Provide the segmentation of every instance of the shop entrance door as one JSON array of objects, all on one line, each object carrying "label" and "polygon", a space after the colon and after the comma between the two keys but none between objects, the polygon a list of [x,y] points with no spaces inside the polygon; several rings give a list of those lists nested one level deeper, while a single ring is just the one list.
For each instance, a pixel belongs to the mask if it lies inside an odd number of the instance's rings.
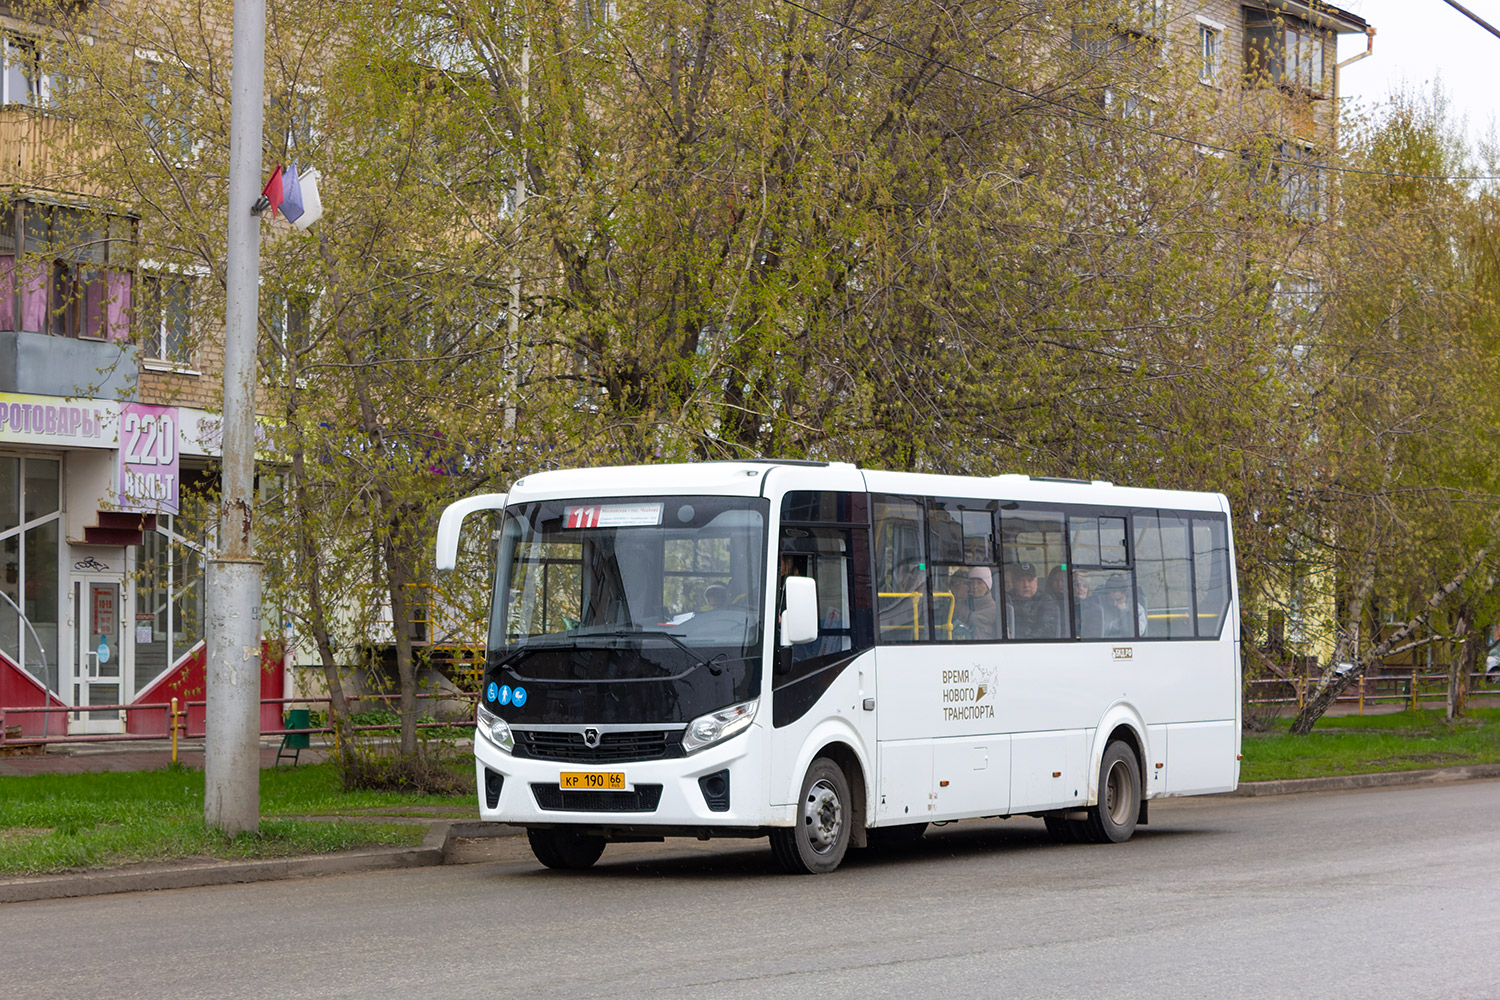
[{"label": "shop entrance door", "polygon": [[[123,704],[127,695],[125,680],[131,676],[129,665],[131,645],[125,622],[123,577],[91,575],[74,575],[72,588],[73,634],[75,638],[73,704],[78,706]],[[108,734],[125,732],[125,713],[119,709],[103,709],[95,711],[79,711],[71,714],[70,732]]]}]

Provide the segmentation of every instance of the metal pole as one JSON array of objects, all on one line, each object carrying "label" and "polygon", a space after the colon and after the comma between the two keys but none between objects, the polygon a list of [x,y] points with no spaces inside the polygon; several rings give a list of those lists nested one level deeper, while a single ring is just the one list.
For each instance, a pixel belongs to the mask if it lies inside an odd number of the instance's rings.
[{"label": "metal pole", "polygon": [[509,391],[504,413],[504,430],[509,433],[514,431],[518,412],[520,342],[519,322],[522,276],[519,260],[528,180],[527,176],[529,135],[524,131],[525,123],[529,121],[530,50],[529,19],[522,43],[520,76],[521,84],[522,152],[514,183],[514,229],[515,240],[513,251],[517,261],[513,267],[508,325],[509,339],[506,348],[506,363],[509,370]]},{"label": "metal pole", "polygon": [[230,154],[227,226],[223,425],[221,459],[221,504],[218,531],[218,558],[210,562],[207,583],[207,671],[205,753],[205,823],[228,834],[258,831],[260,761],[259,756],[260,622],[261,564],[253,560],[253,505],[256,360],[260,223],[250,211],[261,187],[266,0],[234,0]]}]

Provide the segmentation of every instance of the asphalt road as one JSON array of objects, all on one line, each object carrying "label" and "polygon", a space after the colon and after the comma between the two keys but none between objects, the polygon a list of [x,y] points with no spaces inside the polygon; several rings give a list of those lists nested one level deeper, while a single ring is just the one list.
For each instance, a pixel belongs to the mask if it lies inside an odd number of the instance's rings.
[{"label": "asphalt road", "polygon": [[8,999],[106,997],[822,997],[1500,997],[1500,781],[1268,798],[1193,799],[1153,803],[1151,824],[1125,846],[1052,845],[1037,820],[969,822],[936,829],[915,849],[856,853],[831,877],[777,875],[764,841],[611,845],[597,867],[584,873],[550,873],[534,863],[522,839],[496,842],[489,861],[466,865],[0,906],[0,994]]}]

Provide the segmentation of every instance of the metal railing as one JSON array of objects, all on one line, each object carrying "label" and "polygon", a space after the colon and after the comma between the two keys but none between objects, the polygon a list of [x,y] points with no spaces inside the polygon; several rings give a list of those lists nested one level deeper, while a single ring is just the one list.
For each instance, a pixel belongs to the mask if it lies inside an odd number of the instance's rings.
[{"label": "metal railing", "polygon": [[[1447,670],[1410,670],[1397,673],[1386,667],[1387,672],[1374,676],[1366,676],[1353,683],[1333,701],[1336,706],[1357,706],[1359,714],[1363,714],[1367,706],[1397,704],[1413,710],[1423,703],[1446,700],[1449,679]],[[1301,708],[1321,678],[1322,671],[1292,672],[1288,677],[1263,677],[1246,681],[1246,705]],[[1468,675],[1468,700],[1500,697],[1500,684],[1487,683],[1487,674],[1476,671]]]},{"label": "metal railing", "polygon": [[[173,761],[177,759],[178,739],[202,739],[205,734],[202,728],[192,732],[189,721],[191,709],[206,709],[206,700],[180,701],[175,697],[170,702],[76,706],[0,707],[0,747],[63,744],[112,743],[171,739]],[[164,714],[161,730],[145,733],[98,733],[7,737],[7,720],[14,716],[44,714],[82,715],[96,712],[124,712],[128,728],[129,713],[160,712]],[[262,707],[273,705],[281,706],[283,723],[286,708],[320,705],[326,710],[332,700],[329,696],[313,697],[267,698],[259,700]],[[334,727],[326,725],[304,728],[261,728],[260,735],[273,737],[300,734],[334,734]],[[400,694],[364,695],[347,697],[353,715],[359,713],[356,707],[366,702],[388,703],[399,700]],[[417,699],[476,701],[476,693],[458,692],[418,693]],[[352,732],[369,732],[400,729],[399,721],[360,724],[350,726]],[[418,722],[417,729],[465,727],[472,718],[471,712],[467,720]]]}]

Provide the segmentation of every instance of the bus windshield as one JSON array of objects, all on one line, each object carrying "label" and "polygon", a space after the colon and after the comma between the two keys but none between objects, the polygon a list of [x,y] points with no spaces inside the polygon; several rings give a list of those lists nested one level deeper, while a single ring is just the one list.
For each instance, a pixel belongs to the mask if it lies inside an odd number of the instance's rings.
[{"label": "bus windshield", "polygon": [[[488,647],[525,675],[530,653],[562,649],[620,650],[621,654],[567,659],[567,669],[574,679],[658,678],[703,664],[755,656],[761,640],[767,502],[757,498],[678,496],[542,502],[511,508],[503,521]],[[584,660],[598,664],[592,678],[577,673]],[[558,662],[554,656],[543,656],[541,662]]]}]

